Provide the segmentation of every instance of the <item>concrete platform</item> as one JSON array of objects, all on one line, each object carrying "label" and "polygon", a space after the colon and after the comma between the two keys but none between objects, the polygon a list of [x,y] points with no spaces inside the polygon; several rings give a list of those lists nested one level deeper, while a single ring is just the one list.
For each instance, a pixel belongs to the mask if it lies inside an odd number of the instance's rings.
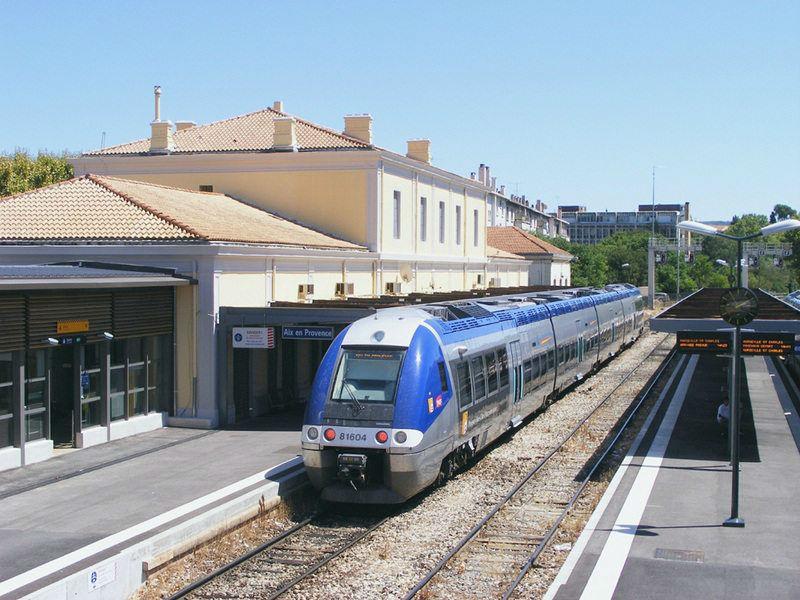
[{"label": "concrete platform", "polygon": [[774,362],[758,357],[746,358],[746,393],[743,401],[740,515],[746,522],[746,528],[722,528],[721,523],[729,516],[731,481],[726,439],[716,426],[715,416],[722,392],[726,389],[725,360],[695,356],[686,361],[686,372],[665,399],[623,463],[546,596],[551,599],[694,599],[722,598],[726,600],[800,598],[800,449],[791,431],[800,431],[800,420]]},{"label": "concrete platform", "polygon": [[204,431],[168,428],[60,456],[44,463],[0,474],[0,598],[18,598],[33,593],[36,598],[85,597],[91,590],[93,598],[125,598],[143,581],[143,567],[151,567],[205,539],[258,513],[259,506],[268,505],[306,481],[299,453],[299,420],[292,418],[277,421],[263,420],[249,423],[235,430]]}]

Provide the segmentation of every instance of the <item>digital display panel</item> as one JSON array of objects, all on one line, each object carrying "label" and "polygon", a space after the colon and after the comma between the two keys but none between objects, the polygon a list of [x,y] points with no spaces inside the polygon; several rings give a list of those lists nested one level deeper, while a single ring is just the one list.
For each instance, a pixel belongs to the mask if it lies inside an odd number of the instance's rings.
[{"label": "digital display panel", "polygon": [[795,335],[790,333],[764,333],[742,332],[741,337],[741,353],[744,355],[785,355],[795,353]]},{"label": "digital display panel", "polygon": [[677,347],[679,352],[688,354],[695,353],[725,353],[730,351],[732,345],[731,334],[724,332],[677,332]]}]

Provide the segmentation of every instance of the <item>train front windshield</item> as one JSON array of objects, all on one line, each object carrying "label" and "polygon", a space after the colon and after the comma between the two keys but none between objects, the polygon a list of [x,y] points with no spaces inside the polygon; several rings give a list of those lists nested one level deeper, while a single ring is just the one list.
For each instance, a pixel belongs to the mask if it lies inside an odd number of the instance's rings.
[{"label": "train front windshield", "polygon": [[344,402],[367,402],[390,403],[394,402],[399,372],[405,351],[401,350],[378,350],[346,349],[339,364],[332,395],[332,400]]}]

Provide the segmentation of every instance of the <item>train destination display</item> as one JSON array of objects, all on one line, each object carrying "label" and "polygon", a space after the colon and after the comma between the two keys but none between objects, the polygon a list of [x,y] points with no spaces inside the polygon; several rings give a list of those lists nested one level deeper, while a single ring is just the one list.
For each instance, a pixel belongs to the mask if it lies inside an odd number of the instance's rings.
[{"label": "train destination display", "polygon": [[732,342],[730,333],[724,332],[701,332],[679,331],[677,334],[677,347],[679,352],[684,353],[724,353],[730,351]]},{"label": "train destination display", "polygon": [[793,354],[796,350],[795,335],[792,333],[768,333],[742,332],[741,337],[741,353],[744,355],[782,355]]}]

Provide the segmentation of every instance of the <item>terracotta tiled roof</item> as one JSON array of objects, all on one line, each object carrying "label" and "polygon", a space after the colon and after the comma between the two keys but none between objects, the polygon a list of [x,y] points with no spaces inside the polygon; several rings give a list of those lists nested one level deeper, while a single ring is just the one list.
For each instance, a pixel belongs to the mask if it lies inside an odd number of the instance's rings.
[{"label": "terracotta tiled roof", "polygon": [[[274,130],[274,119],[291,116],[284,113],[268,108],[263,110],[204,125],[200,125],[173,132],[174,149],[172,153],[252,151],[264,151],[272,149]],[[297,146],[299,151],[320,150],[339,150],[368,149],[373,148],[369,144],[335,131],[320,126],[294,116],[296,123]],[[150,139],[141,140],[84,153],[86,155],[137,154],[150,152]]]},{"label": "terracotta tiled roof", "polygon": [[496,248],[522,256],[535,255],[555,255],[561,258],[568,259],[573,258],[571,254],[531,234],[516,227],[487,227],[487,244]]},{"label": "terracotta tiled roof", "polygon": [[488,245],[487,248],[487,257],[490,258],[514,259],[517,260],[528,260],[523,257]]},{"label": "terracotta tiled roof", "polygon": [[41,242],[165,242],[233,242],[283,246],[353,250],[365,250],[361,246],[326,235],[249,205],[223,194],[201,192],[103,176],[87,175],[25,193],[0,199],[0,243]]}]

